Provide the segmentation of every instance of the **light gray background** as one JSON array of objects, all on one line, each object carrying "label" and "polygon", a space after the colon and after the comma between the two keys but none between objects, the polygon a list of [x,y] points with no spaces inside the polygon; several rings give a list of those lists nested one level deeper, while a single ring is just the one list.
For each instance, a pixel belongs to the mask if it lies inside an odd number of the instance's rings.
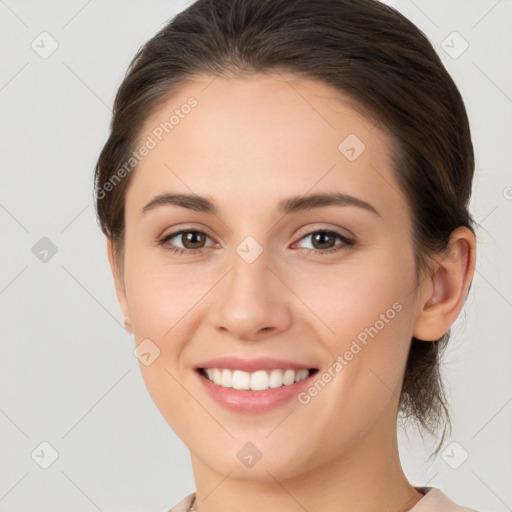
[{"label": "light gray background", "polygon": [[[124,329],[106,256],[104,239],[95,220],[92,192],[94,163],[107,136],[113,99],[129,61],[141,45],[188,3],[181,1],[88,0],[54,1],[0,0],[0,153],[1,157],[0,222],[1,235],[0,308],[0,511],[165,511],[195,488],[187,450],[163,420],[147,392],[133,353],[134,341]],[[512,136],[512,0],[402,0],[391,3],[421,28],[436,47],[464,96],[471,122],[477,167],[471,211],[479,224],[477,269],[468,301],[454,327],[444,371],[453,412],[454,431],[441,455],[432,463],[427,463],[427,450],[414,434],[400,437],[400,451],[407,476],[413,484],[439,487],[457,502],[485,511],[512,511],[512,339],[512,285],[511,263],[512,177],[510,155]],[[45,60],[31,48],[32,41],[49,51],[51,40],[40,41],[45,30],[58,42],[58,49]],[[33,254],[33,248],[43,236],[51,240],[57,249],[56,255]],[[51,461],[51,449],[41,444],[45,440],[59,453],[55,462],[45,470],[40,465]],[[457,31],[470,46],[455,59],[464,42],[451,32]]]}]

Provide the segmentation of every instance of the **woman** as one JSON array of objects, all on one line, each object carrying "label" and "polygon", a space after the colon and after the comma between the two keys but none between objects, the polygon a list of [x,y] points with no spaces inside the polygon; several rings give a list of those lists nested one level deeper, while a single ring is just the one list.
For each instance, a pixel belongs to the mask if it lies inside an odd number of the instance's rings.
[{"label": "woman", "polygon": [[468,210],[474,166],[473,147],[462,97],[426,37],[400,13],[374,0],[198,0],[177,16],[138,51],[116,96],[111,132],[96,165],[96,205],[127,330],[133,333],[144,381],[161,414],[190,450],[196,488],[171,511],[297,510],[332,511],[466,511],[437,488],[411,486],[400,465],[396,436],[397,414],[412,419],[431,433],[442,432],[437,454],[446,436],[449,414],[439,375],[439,358],[470,287],[476,259],[473,220]]}]

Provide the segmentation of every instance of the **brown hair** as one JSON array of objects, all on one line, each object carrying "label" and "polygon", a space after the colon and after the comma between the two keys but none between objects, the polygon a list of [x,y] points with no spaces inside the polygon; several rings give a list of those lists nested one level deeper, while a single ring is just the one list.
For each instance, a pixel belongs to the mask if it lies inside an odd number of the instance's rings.
[{"label": "brown hair", "polygon": [[[459,226],[466,226],[474,233],[473,220],[468,210],[474,169],[474,157],[469,124],[462,97],[427,37],[411,22],[396,10],[375,0],[204,0],[197,0],[173,19],[139,49],[132,61],[115,98],[110,135],[100,154],[95,171],[95,190],[98,219],[104,234],[112,238],[117,261],[122,269],[124,226],[124,200],[131,173],[123,172],[123,179],[113,184],[116,171],[130,159],[147,118],[178,89],[198,75],[269,73],[284,71],[331,85],[349,99],[351,105],[392,135],[393,146],[390,151],[398,184],[408,203],[413,223],[412,239],[419,278],[427,276],[429,256],[447,250],[451,232]],[[451,424],[439,368],[440,358],[451,334],[450,330],[440,339],[427,342],[412,338],[400,399],[400,412],[434,435],[444,422],[441,440],[434,454],[439,451]]]}]

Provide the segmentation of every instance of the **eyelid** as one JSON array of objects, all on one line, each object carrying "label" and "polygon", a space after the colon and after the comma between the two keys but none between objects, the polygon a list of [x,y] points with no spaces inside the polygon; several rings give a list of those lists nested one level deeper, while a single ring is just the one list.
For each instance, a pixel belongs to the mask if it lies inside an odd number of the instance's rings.
[{"label": "eyelid", "polygon": [[296,236],[300,239],[306,236],[319,231],[333,231],[341,236],[351,240],[355,242],[357,237],[353,232],[345,228],[339,226],[331,225],[328,223],[318,223],[306,226],[305,228],[301,228]]},{"label": "eyelid", "polygon": [[184,233],[193,232],[203,234],[212,241],[212,244],[205,247],[200,248],[196,249],[183,249],[179,247],[174,247],[175,249],[192,254],[197,253],[204,250],[209,247],[220,245],[215,241],[214,237],[210,236],[205,230],[197,228],[184,227],[173,230],[172,229],[169,233],[160,235],[155,241],[155,245],[160,246],[164,246],[168,241],[181,235]]},{"label": "eyelid", "polygon": [[355,238],[345,236],[339,229],[327,228],[317,228],[307,232],[299,237],[296,242],[294,242],[293,246],[299,244],[301,241],[313,236],[318,233],[326,233],[341,240],[341,244],[336,244],[332,247],[324,250],[319,249],[303,248],[303,251],[307,254],[312,254],[315,256],[326,256],[332,254],[338,254],[357,244],[356,243]]},{"label": "eyelid", "polygon": [[[184,226],[176,229],[167,234],[162,235],[156,240],[156,245],[173,254],[189,256],[203,254],[208,247],[214,247],[219,244],[205,230],[188,226]],[[326,256],[332,254],[338,254],[356,244],[356,236],[346,236],[340,227],[333,228],[324,226],[310,227],[304,232],[297,236],[296,241],[292,243],[292,247],[301,242],[301,241],[318,233],[326,233],[340,239],[341,243],[324,250],[320,249],[302,248],[302,251],[306,254],[312,254],[315,256]],[[182,248],[177,246],[167,247],[165,246],[168,241],[187,232],[194,232],[203,234],[208,238],[213,241],[213,245],[208,245],[204,247],[193,249]]]},{"label": "eyelid", "polygon": [[157,235],[157,240],[173,235],[175,236],[179,234],[184,231],[193,231],[202,233],[211,238],[209,239],[222,241],[222,238],[219,236],[215,236],[215,237],[210,234],[209,229],[202,225],[201,226],[191,225],[181,225],[169,227],[164,230],[158,237]]},{"label": "eyelid", "polygon": [[[350,230],[336,226],[331,226],[319,223],[317,226],[313,225],[314,226],[309,225],[301,229],[298,234],[293,237],[298,241],[306,236],[310,235],[319,231],[332,231],[341,236],[351,240],[351,241],[355,242],[357,237]],[[209,234],[208,229],[202,226],[198,227],[191,225],[187,225],[183,226],[169,228],[165,230],[157,237],[157,241],[167,237],[171,235],[176,236],[184,231],[196,231],[204,234],[213,240],[216,238]],[[222,237],[217,238],[223,243]],[[168,230],[170,231],[166,234],[165,234]]]}]

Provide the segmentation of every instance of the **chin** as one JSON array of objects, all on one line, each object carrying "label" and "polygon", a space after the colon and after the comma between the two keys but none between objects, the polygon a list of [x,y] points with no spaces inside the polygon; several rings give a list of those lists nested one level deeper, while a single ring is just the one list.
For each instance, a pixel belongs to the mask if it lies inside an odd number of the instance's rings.
[{"label": "chin", "polygon": [[[242,442],[235,440],[232,444],[233,448],[227,447],[221,450],[204,450],[204,458],[200,456],[202,452],[194,451],[197,457],[212,470],[220,474],[227,475],[232,479],[262,482],[270,482],[288,480],[312,469],[312,463],[305,458],[297,459],[297,452],[304,450],[303,446],[292,447],[291,445],[287,446],[287,451],[283,452],[280,448],[272,446],[267,441],[267,447],[262,447],[258,452],[255,445],[251,445],[250,441]],[[230,456],[231,449],[234,454]]]}]

